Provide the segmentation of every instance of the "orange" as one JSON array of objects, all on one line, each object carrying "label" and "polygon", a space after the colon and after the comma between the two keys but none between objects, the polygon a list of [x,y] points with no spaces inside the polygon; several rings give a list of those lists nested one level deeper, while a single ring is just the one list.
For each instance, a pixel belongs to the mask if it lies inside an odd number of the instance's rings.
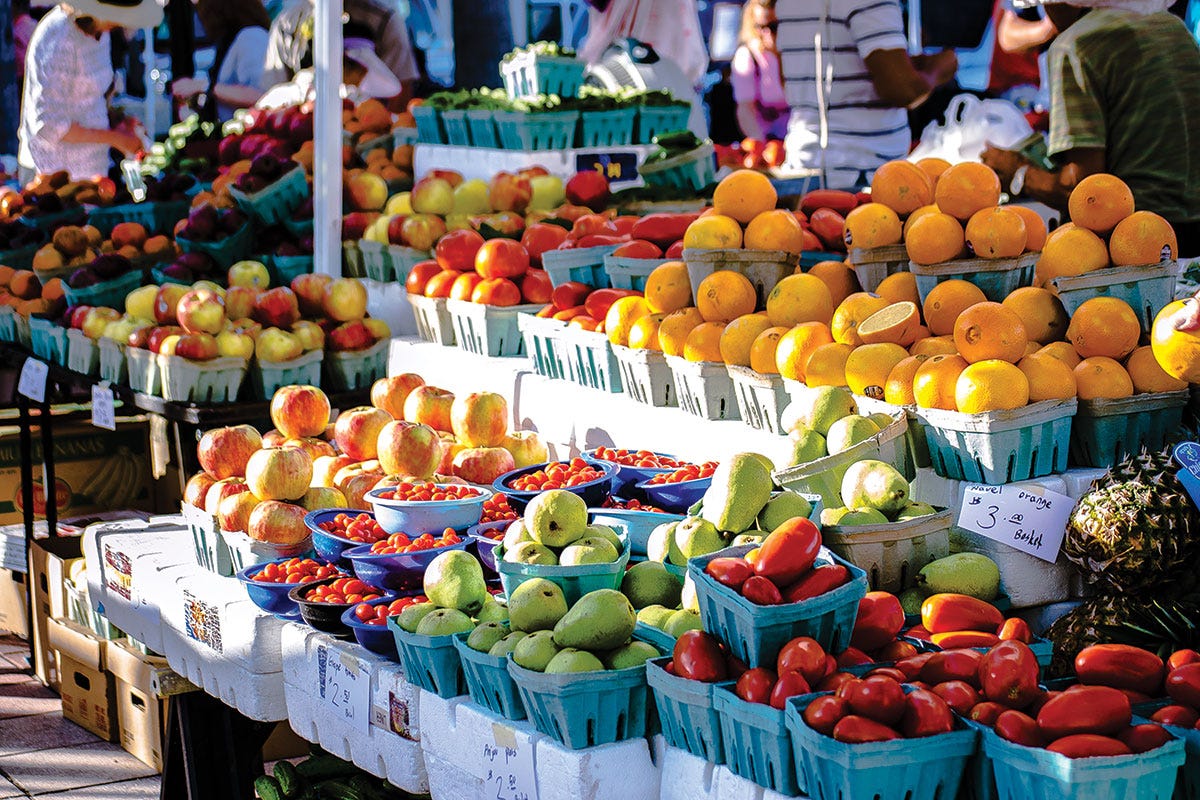
[{"label": "orange", "polygon": [[953,334],[955,322],[961,313],[972,306],[986,301],[986,297],[980,288],[967,281],[959,279],[951,279],[937,284],[927,295],[923,305],[923,315],[926,323],[934,337]]},{"label": "orange", "polygon": [[918,369],[928,358],[928,356],[914,355],[897,362],[889,374],[884,389],[884,400],[895,405],[910,405],[915,403],[915,398],[913,392],[913,380]]},{"label": "orange", "polygon": [[818,322],[806,322],[794,326],[781,336],[775,353],[777,370],[782,377],[799,381],[805,380],[808,361],[815,349],[821,345],[832,343],[832,337],[827,326]]},{"label": "orange", "polygon": [[1116,266],[1142,266],[1175,259],[1178,252],[1177,238],[1171,224],[1161,216],[1149,211],[1137,211],[1119,222],[1113,230],[1109,240],[1109,247],[1112,263]]},{"label": "orange", "polygon": [[823,386],[847,386],[845,372],[847,360],[854,349],[852,345],[840,343],[828,343],[819,346],[813,351],[807,363],[805,380],[808,386],[812,387]]},{"label": "orange", "polygon": [[891,304],[870,316],[859,324],[857,333],[864,344],[887,343],[894,343],[906,348],[918,339],[918,329],[921,328],[919,314],[916,304],[909,301]]},{"label": "orange", "polygon": [[1039,214],[1031,208],[1021,205],[1008,205],[1004,209],[1020,215],[1025,223],[1026,237],[1026,243],[1025,247],[1027,251],[1040,251],[1044,246],[1047,236],[1047,231],[1045,222]]},{"label": "orange", "polygon": [[1066,400],[1076,397],[1077,386],[1072,366],[1048,353],[1038,352],[1025,357],[1017,365],[1027,378],[1029,386],[1029,402],[1037,402],[1047,400]]},{"label": "orange", "polygon": [[920,166],[904,160],[896,160],[884,164],[876,170],[871,183],[871,197],[873,202],[883,204],[901,216],[908,215],[920,207],[933,202],[933,181]]},{"label": "orange", "polygon": [[856,207],[846,216],[844,226],[844,237],[847,247],[868,249],[898,244],[901,240],[903,228],[897,213],[887,206],[876,202],[871,202]]},{"label": "orange", "polygon": [[807,274],[818,278],[824,282],[830,293],[832,302],[835,308],[849,295],[861,289],[855,272],[849,265],[841,261],[821,261],[809,268],[806,273],[802,273],[802,267],[797,267],[796,274]]},{"label": "orange", "polygon": [[1078,307],[1072,317],[1065,336],[1072,344],[1081,357],[1105,356],[1116,359],[1123,358],[1134,350],[1138,343],[1141,333],[1141,326],[1138,316],[1126,302],[1118,298],[1106,297],[1095,297],[1086,301]]},{"label": "orange", "polygon": [[804,322],[819,322],[825,325],[830,324],[834,309],[831,295],[824,281],[811,275],[804,274],[798,275],[794,274],[785,277],[771,290],[766,299],[766,312],[772,325],[789,327]]},{"label": "orange", "polygon": [[933,336],[917,340],[909,348],[910,354],[930,356],[939,355],[953,355],[958,353],[952,336],[946,335],[944,336]]},{"label": "orange", "polygon": [[683,356],[686,360],[696,362],[715,362],[720,363],[722,359],[719,344],[724,325],[717,322],[704,322],[691,330],[686,339]]},{"label": "orange", "polygon": [[1151,332],[1151,344],[1156,361],[1171,376],[1194,383],[1200,383],[1200,332],[1193,327],[1182,329],[1176,327],[1177,323],[1195,318],[1197,301],[1194,297],[1169,303],[1156,315]]},{"label": "orange", "polygon": [[651,312],[641,296],[628,296],[620,298],[612,304],[604,320],[605,328],[610,344],[628,345],[630,332],[635,322]]},{"label": "orange", "polygon": [[886,276],[879,284],[874,292],[889,303],[895,303],[907,301],[920,305],[920,298],[915,277],[911,272],[903,271]]},{"label": "orange", "polygon": [[1042,345],[1038,342],[1031,340],[1027,342],[1024,355],[1027,356],[1032,355],[1037,352],[1042,348]]},{"label": "orange", "polygon": [[630,330],[628,340],[628,346],[633,349],[642,349],[661,352],[662,348],[659,341],[658,331],[661,324],[666,315],[661,313],[645,315],[635,322]]},{"label": "orange", "polygon": [[700,218],[691,223],[685,231],[683,239],[684,248],[705,249],[739,249],[742,245],[742,229],[737,220],[718,214],[712,214]]},{"label": "orange", "polygon": [[1151,393],[1177,391],[1187,389],[1189,385],[1186,381],[1168,375],[1155,359],[1152,348],[1147,345],[1135,349],[1126,360],[1125,365],[1137,393]]},{"label": "orange", "polygon": [[941,175],[951,166],[950,162],[938,157],[926,157],[915,162],[918,167],[924,171],[936,189],[936,184]]},{"label": "orange", "polygon": [[969,220],[972,215],[981,209],[998,205],[1001,189],[999,178],[991,168],[981,163],[965,162],[950,167],[939,176],[935,193],[935,201],[941,211],[963,222]]},{"label": "orange", "polygon": [[760,314],[749,314],[738,318],[726,325],[719,342],[719,347],[723,361],[727,364],[750,366],[751,348],[758,335],[771,326],[770,320]]},{"label": "orange", "polygon": [[696,292],[696,305],[705,321],[726,323],[738,317],[755,312],[756,296],[754,287],[750,280],[740,273],[728,270],[717,270],[703,279]]},{"label": "orange", "polygon": [[644,294],[647,305],[653,313],[670,313],[688,306],[692,300],[691,286],[686,266],[682,261],[667,261],[655,268],[646,279]]},{"label": "orange", "polygon": [[1021,287],[1010,294],[1001,302],[1004,306],[1012,310],[1021,318],[1030,340],[1043,344],[1061,340],[1065,334],[1069,320],[1067,313],[1058,297],[1047,289],[1035,287]]},{"label": "orange", "polygon": [[658,341],[665,355],[682,356],[684,352],[685,344],[688,334],[696,327],[704,322],[697,309],[693,307],[687,307],[671,313],[665,316],[658,329]]},{"label": "orange", "polygon": [[1027,237],[1024,220],[1021,215],[1005,208],[987,208],[979,211],[972,215],[965,228],[965,241],[969,252],[980,258],[991,259],[1014,258],[1022,254],[1026,249]]},{"label": "orange", "polygon": [[954,328],[954,340],[959,352],[969,363],[997,359],[1015,364],[1024,356],[1028,339],[1024,324],[1015,312],[999,303],[985,302],[972,306],[959,315]]},{"label": "orange", "polygon": [[936,355],[929,357],[918,369],[913,378],[913,391],[916,404],[922,408],[933,408],[953,411],[957,409],[956,396],[956,385],[958,377],[969,364],[959,355]]},{"label": "orange", "polygon": [[941,213],[936,205],[932,203],[921,207],[912,212],[907,218],[904,223],[903,232],[903,237],[907,240],[910,228],[916,220],[930,213]]},{"label": "orange", "polygon": [[846,367],[847,384],[853,393],[876,399],[884,399],[884,389],[889,375],[894,367],[910,355],[903,347],[890,343],[862,344],[852,352],[847,360]]},{"label": "orange", "polygon": [[1046,283],[1055,278],[1079,275],[1109,266],[1108,250],[1103,240],[1092,231],[1072,225],[1069,229],[1059,228],[1047,238],[1037,263],[1037,278],[1040,283]]},{"label": "orange", "polygon": [[713,204],[716,214],[730,217],[743,225],[751,222],[757,215],[776,208],[777,193],[767,176],[757,171],[742,169],[733,172],[721,180],[714,191]]},{"label": "orange", "polygon": [[1030,397],[1029,381],[1024,372],[1013,364],[1002,360],[985,360],[969,365],[961,372],[956,381],[955,398],[959,412],[971,414],[1022,408],[1028,404]]},{"label": "orange", "polygon": [[965,241],[963,228],[955,218],[947,214],[930,212],[917,219],[907,231],[905,244],[908,257],[915,263],[922,265],[936,264],[958,258],[963,252]]},{"label": "orange", "polygon": [[757,215],[751,220],[744,233],[743,243],[746,249],[785,251],[797,255],[803,251],[804,236],[802,227],[792,212],[785,210],[771,210]]},{"label": "orange", "polygon": [[1082,361],[1074,369],[1074,375],[1076,379],[1078,396],[1080,400],[1117,399],[1132,396],[1134,392],[1133,382],[1128,372],[1117,360],[1103,356],[1093,356]]},{"label": "orange", "polygon": [[761,374],[778,374],[778,369],[776,363],[776,353],[779,342],[788,329],[781,327],[771,327],[761,332],[753,341],[750,353],[750,365],[753,370]]},{"label": "orange", "polygon": [[1072,190],[1068,202],[1068,210],[1072,223],[1100,234],[1111,232],[1119,222],[1134,213],[1134,197],[1127,184],[1115,176],[1103,172],[1084,177]]},{"label": "orange", "polygon": [[1048,355],[1061,361],[1072,369],[1082,360],[1071,343],[1064,341],[1050,343],[1042,347],[1036,354],[1041,355],[1041,354]]},{"label": "orange", "polygon": [[856,330],[862,321],[888,306],[888,301],[873,293],[857,292],[848,297],[838,306],[833,315],[831,325],[831,332],[836,342],[857,346],[864,343]]}]

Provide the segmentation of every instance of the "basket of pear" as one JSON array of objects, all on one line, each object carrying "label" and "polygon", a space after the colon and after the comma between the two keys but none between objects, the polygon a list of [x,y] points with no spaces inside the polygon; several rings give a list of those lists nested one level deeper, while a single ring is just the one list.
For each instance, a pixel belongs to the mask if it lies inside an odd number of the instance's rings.
[{"label": "basket of pear", "polygon": [[661,656],[659,649],[634,637],[637,616],[627,596],[614,589],[601,589],[586,593],[570,605],[558,585],[542,578],[522,583],[509,598],[511,633],[490,652],[497,653],[508,647],[508,672],[519,693],[525,712],[538,731],[574,750],[646,736],[649,690],[646,680],[645,661]]},{"label": "basket of pear", "polygon": [[464,550],[452,550],[439,554],[425,569],[423,588],[428,601],[408,606],[399,615],[387,617],[387,625],[395,638],[398,656],[406,677],[410,682],[443,698],[451,698],[468,693],[456,642],[457,635],[472,633],[479,623],[504,622],[508,612],[488,592],[481,565],[476,558]]},{"label": "basket of pear", "polygon": [[540,493],[526,506],[523,517],[510,525],[501,544],[493,552],[505,595],[511,596],[523,582],[536,578],[543,578],[559,586],[569,602],[575,602],[593,589],[619,589],[630,554],[628,539],[604,525],[590,525],[586,500],[568,490],[556,489]]}]

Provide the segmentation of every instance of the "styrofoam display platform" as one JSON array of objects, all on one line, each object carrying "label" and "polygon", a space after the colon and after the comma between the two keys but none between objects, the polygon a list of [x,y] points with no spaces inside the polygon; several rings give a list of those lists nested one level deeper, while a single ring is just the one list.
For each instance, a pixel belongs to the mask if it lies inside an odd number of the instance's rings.
[{"label": "styrofoam display platform", "polygon": [[[401,666],[350,642],[342,641],[302,624],[284,623],[281,641],[287,717],[290,725],[301,737],[318,744],[327,751],[409,792],[421,794],[429,791],[418,724],[419,690],[405,680]],[[362,681],[357,698],[366,697],[365,707],[335,697],[331,682],[326,677],[334,661],[355,674],[354,682]]]},{"label": "styrofoam display platform", "polygon": [[661,774],[661,785],[660,800],[785,800],[791,797],[761,786],[748,779],[736,775],[725,765],[717,765],[675,747],[663,746],[660,760]]},{"label": "styrofoam display platform", "polygon": [[390,328],[393,336],[415,336],[417,331],[415,314],[405,289],[404,281],[394,282],[384,282],[363,278],[368,297],[367,308],[370,316],[386,321]]},{"label": "styrofoam display platform", "polygon": [[[557,150],[536,150],[530,151],[421,143],[414,149],[414,174],[423,175],[434,169],[447,169],[457,171],[466,179],[481,179],[487,181],[500,171],[516,172],[527,167],[540,166],[565,181],[579,172],[602,166],[614,190],[642,186],[644,182],[637,169],[656,145],[617,145]],[[626,167],[631,159],[634,167],[631,173]],[[619,168],[615,173],[609,164]]]}]

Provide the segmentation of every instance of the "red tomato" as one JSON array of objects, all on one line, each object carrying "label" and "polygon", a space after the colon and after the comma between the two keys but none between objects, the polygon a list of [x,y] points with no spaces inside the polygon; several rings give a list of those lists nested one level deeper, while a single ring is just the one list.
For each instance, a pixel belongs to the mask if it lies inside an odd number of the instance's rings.
[{"label": "red tomato", "polygon": [[1132,713],[1128,698],[1118,690],[1100,686],[1083,686],[1054,697],[1043,706],[1037,717],[1038,724],[1046,736],[1052,740],[1076,734],[1091,734],[1112,735],[1129,725]]},{"label": "red tomato", "polygon": [[1194,709],[1184,706],[1172,704],[1159,709],[1152,714],[1150,719],[1161,724],[1193,729],[1200,720],[1200,715]]},{"label": "red tomato", "polygon": [[995,725],[995,731],[1000,737],[1012,742],[1029,747],[1042,747],[1045,743],[1043,734],[1035,719],[1020,711],[1010,709],[1003,712],[998,716]]},{"label": "red tomato", "polygon": [[873,654],[877,661],[897,661],[912,657],[918,654],[916,647],[909,642],[897,640],[893,640]]},{"label": "red tomato", "polygon": [[424,261],[416,264],[412,267],[405,281],[406,293],[419,295],[423,294],[429,280],[442,270],[437,261]]},{"label": "red tomato", "polygon": [[835,692],[836,696],[848,702],[851,696],[863,680],[856,677],[852,677],[844,680]]},{"label": "red tomato", "polygon": [[959,649],[934,653],[926,662],[919,677],[926,682],[932,684],[955,680],[962,680],[973,686],[978,687],[978,668],[982,658],[982,654],[970,649]]},{"label": "red tomato", "polygon": [[789,672],[780,675],[771,690],[769,703],[771,707],[780,710],[784,708],[787,698],[810,693],[812,691],[810,685],[799,672]]},{"label": "red tomato", "polygon": [[933,634],[957,631],[979,631],[995,633],[1004,621],[1002,613],[989,603],[966,595],[947,593],[933,595],[925,600],[921,610],[923,626]]},{"label": "red tomato", "polygon": [[553,286],[548,275],[544,270],[531,269],[520,279],[520,291],[524,303],[546,303],[550,301],[552,294]]},{"label": "red tomato", "polygon": [[620,289],[599,289],[589,293],[584,303],[588,315],[595,319],[604,319],[611,305],[618,299],[625,296],[640,296],[639,292]]},{"label": "red tomato", "polygon": [[840,667],[854,666],[873,663],[873,659],[865,653],[853,647],[849,647],[837,656],[837,665]]},{"label": "red tomato", "polygon": [[656,245],[650,242],[642,240],[635,239],[627,243],[618,247],[612,254],[614,256],[628,258],[651,259],[660,259],[663,257],[662,250]]},{"label": "red tomato", "polygon": [[925,663],[929,661],[934,653],[919,653],[916,655],[901,659],[896,662],[895,667],[905,673],[909,680],[917,679],[920,675]]},{"label": "red tomato", "polygon": [[787,521],[766,536],[759,548],[760,552],[756,567],[757,574],[768,579],[778,587],[788,587],[810,570],[821,547],[821,532],[808,518],[798,517]]},{"label": "red tomato", "polygon": [[664,253],[664,257],[669,259],[676,260],[682,259],[684,247],[682,239],[680,239],[671,244]]},{"label": "red tomato", "polygon": [[434,252],[437,264],[444,270],[469,271],[473,269],[478,251],[485,243],[483,237],[473,229],[457,229],[448,232],[438,240]]},{"label": "red tomato", "polygon": [[672,655],[676,674],[684,678],[705,682],[713,682],[724,680],[727,672],[726,665],[719,640],[714,636],[705,632],[692,630],[684,633],[677,639]]},{"label": "red tomato", "polygon": [[521,289],[510,279],[497,277],[485,279],[476,285],[473,290],[470,298],[472,302],[492,306],[506,307],[520,305],[522,298]]},{"label": "red tomato", "polygon": [[581,239],[588,236],[601,234],[606,235],[619,235],[619,231],[616,225],[607,216],[600,214],[584,214],[575,220],[568,238],[575,239]]},{"label": "red tomato", "polygon": [[844,717],[836,723],[832,733],[833,738],[838,741],[851,744],[894,740],[900,738],[899,734],[890,727],[868,718],[851,714]]},{"label": "red tomato", "polygon": [[1047,750],[1063,755],[1069,758],[1089,758],[1093,757],[1131,755],[1132,751],[1128,746],[1119,740],[1107,736],[1091,734],[1078,734],[1061,737],[1048,746]]},{"label": "red tomato", "polygon": [[1027,623],[1023,619],[1017,618],[1009,618],[1004,620],[997,634],[1000,640],[1017,640],[1028,644],[1032,642],[1034,638]]},{"label": "red tomato", "polygon": [[765,577],[754,575],[746,580],[742,587],[742,594],[748,600],[758,605],[777,605],[782,603],[782,597],[776,585]]},{"label": "red tomato", "polygon": [[991,647],[999,643],[1000,639],[996,634],[976,631],[952,631],[954,632],[935,633],[930,636],[932,643],[945,649]]},{"label": "red tomato", "polygon": [[1164,664],[1158,656],[1140,648],[1121,644],[1097,644],[1085,648],[1077,654],[1074,664],[1077,677],[1082,684],[1108,686],[1119,689],[1128,689],[1152,696],[1161,695],[1164,672]]},{"label": "red tomato", "polygon": [[484,280],[479,274],[472,272],[466,272],[462,273],[454,273],[456,276],[451,287],[448,295],[450,299],[465,301],[471,301],[473,290]]},{"label": "red tomato", "polygon": [[448,298],[455,282],[461,273],[450,270],[445,270],[436,274],[429,279],[426,284],[423,292],[424,296],[434,298]]},{"label": "red tomato", "polygon": [[893,667],[878,667],[867,673],[867,677],[880,676],[888,677],[900,683],[904,683],[908,680],[905,674],[901,671]]},{"label": "red tomato", "polygon": [[931,691],[918,689],[905,696],[905,706],[900,730],[906,738],[921,738],[950,732],[954,726],[953,714],[948,704],[939,696]]},{"label": "red tomato", "polygon": [[705,573],[721,584],[736,591],[740,591],[743,585],[754,573],[754,569],[745,559],[730,557],[713,558],[705,567]]},{"label": "red tomato", "polygon": [[1133,753],[1137,754],[1154,750],[1172,740],[1172,735],[1159,725],[1145,723],[1138,725],[1134,725],[1120,732],[1117,736],[1118,740],[1125,744]]},{"label": "red tomato", "polygon": [[535,223],[525,228],[521,238],[520,242],[526,249],[531,263],[538,266],[542,265],[542,255],[547,251],[557,249],[567,238],[569,233],[563,226],[547,223]]},{"label": "red tomato", "polygon": [[557,286],[553,289],[551,301],[556,309],[563,310],[576,307],[582,307],[592,290],[588,285],[578,282],[567,282]]},{"label": "red tomato", "polygon": [[847,700],[852,713],[863,716],[889,726],[898,723],[905,713],[905,696],[901,684],[893,678],[885,676],[871,676],[866,678],[852,690]]},{"label": "red tomato", "polygon": [[1185,664],[1171,671],[1166,680],[1166,690],[1168,695],[1178,703],[1195,708],[1200,708],[1200,662]]},{"label": "red tomato", "polygon": [[897,597],[887,592],[868,592],[860,602],[851,641],[852,646],[868,652],[882,647],[897,637],[904,625],[904,612]]},{"label": "red tomato", "polygon": [[826,653],[817,641],[809,637],[796,637],[785,644],[778,654],[776,667],[779,675],[794,671],[799,672],[810,685],[816,685],[826,674]]},{"label": "red tomato", "polygon": [[979,694],[972,686],[963,681],[946,681],[933,686],[932,691],[940,697],[957,713],[964,716],[968,715],[972,708],[982,700]]},{"label": "red tomato", "polygon": [[827,695],[816,698],[810,702],[803,712],[804,721],[814,730],[826,736],[831,736],[836,725],[847,713],[847,706],[844,700],[832,695]]},{"label": "red tomato", "polygon": [[1191,649],[1176,650],[1168,659],[1166,665],[1168,670],[1173,670],[1185,664],[1200,662],[1200,653]]},{"label": "red tomato", "polygon": [[1039,676],[1039,667],[1036,657],[1029,646],[1020,641],[1010,640],[994,646],[983,655],[978,668],[979,681],[983,694],[989,699],[1015,709],[1026,708],[1041,691],[1038,684]]},{"label": "red tomato", "polygon": [[776,674],[770,670],[761,667],[746,670],[737,680],[734,691],[738,697],[747,702],[765,704],[769,702],[772,689],[776,681]]},{"label": "red tomato", "polygon": [[995,702],[989,701],[984,701],[976,705],[970,712],[969,717],[973,720],[989,727],[994,726],[1000,715],[1009,709]]},{"label": "red tomato", "polygon": [[530,265],[530,255],[519,242],[503,238],[487,240],[479,249],[474,260],[475,271],[483,278],[515,278],[526,273]]},{"label": "red tomato", "polygon": [[828,691],[837,693],[843,684],[851,680],[859,680],[852,674],[847,672],[835,671],[826,675],[814,688],[817,691]]}]

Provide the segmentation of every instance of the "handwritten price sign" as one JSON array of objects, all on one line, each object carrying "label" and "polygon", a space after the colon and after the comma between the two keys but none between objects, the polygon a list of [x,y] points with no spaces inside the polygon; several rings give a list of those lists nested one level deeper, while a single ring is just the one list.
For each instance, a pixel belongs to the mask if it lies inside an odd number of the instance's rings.
[{"label": "handwritten price sign", "polygon": [[363,733],[368,733],[370,722],[370,672],[366,665],[354,657],[318,646],[318,674],[321,696],[341,719]]},{"label": "handwritten price sign", "polygon": [[1002,486],[970,484],[964,490],[958,526],[1010,546],[1053,564],[1056,560],[1075,501],[1070,497],[1036,487]]},{"label": "handwritten price sign", "polygon": [[519,744],[512,729],[494,722],[491,741],[485,738],[482,745],[482,777],[484,781],[484,791],[489,798],[495,793],[496,800],[537,800],[537,786],[534,768],[533,750],[529,743]]}]

